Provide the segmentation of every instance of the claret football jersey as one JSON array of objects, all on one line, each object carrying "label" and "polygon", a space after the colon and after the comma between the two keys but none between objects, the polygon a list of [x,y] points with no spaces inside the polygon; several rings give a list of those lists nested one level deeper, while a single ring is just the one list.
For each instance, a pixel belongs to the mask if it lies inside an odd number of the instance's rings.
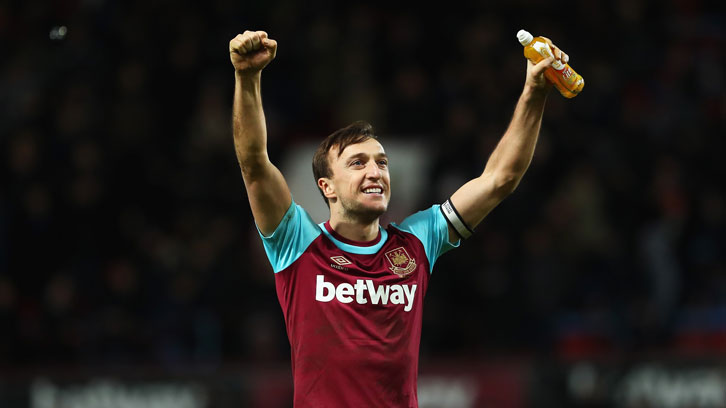
[{"label": "claret football jersey", "polygon": [[328,222],[316,225],[304,209],[293,202],[273,234],[266,237],[261,234],[265,250],[275,274],[277,294],[284,315],[291,351],[295,407],[417,407],[417,373],[424,297],[434,263],[441,254],[458,245],[449,242],[447,223],[437,205],[406,218],[400,225],[392,224],[385,229],[380,227],[378,236],[371,242],[351,241],[337,234]]}]

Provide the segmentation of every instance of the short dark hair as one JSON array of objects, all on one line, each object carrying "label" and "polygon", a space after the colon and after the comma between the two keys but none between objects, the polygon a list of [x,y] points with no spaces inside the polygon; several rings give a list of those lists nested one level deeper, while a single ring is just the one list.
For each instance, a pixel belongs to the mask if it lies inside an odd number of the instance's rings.
[{"label": "short dark hair", "polygon": [[[332,172],[328,158],[328,152],[336,146],[338,156],[342,153],[345,148],[351,145],[361,143],[371,139],[377,139],[371,124],[365,121],[357,121],[332,133],[321,142],[314,154],[312,163],[313,173],[316,183],[320,178],[332,176]],[[329,207],[329,203],[321,189],[320,192]]]}]

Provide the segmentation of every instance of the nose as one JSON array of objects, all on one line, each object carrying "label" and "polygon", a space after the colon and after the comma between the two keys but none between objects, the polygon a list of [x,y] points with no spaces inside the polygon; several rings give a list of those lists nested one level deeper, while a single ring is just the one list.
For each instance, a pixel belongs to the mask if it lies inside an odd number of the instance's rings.
[{"label": "nose", "polygon": [[367,178],[376,180],[381,178],[382,177],[381,172],[381,170],[375,161],[372,161],[367,167],[367,171],[366,176]]}]

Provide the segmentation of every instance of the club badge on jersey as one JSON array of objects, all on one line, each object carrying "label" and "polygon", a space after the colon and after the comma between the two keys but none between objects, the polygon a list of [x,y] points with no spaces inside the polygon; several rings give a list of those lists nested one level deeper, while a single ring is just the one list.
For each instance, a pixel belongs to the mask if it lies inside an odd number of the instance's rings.
[{"label": "club badge on jersey", "polygon": [[402,278],[412,273],[416,267],[416,263],[415,259],[411,258],[405,248],[399,247],[385,253],[386,258],[390,264],[389,269],[398,276]]}]

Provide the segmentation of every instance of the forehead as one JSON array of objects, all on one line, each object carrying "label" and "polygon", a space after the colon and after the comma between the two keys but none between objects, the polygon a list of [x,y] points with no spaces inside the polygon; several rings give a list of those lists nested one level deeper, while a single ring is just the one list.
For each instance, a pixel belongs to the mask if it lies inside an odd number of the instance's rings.
[{"label": "forehead", "polygon": [[337,148],[333,147],[329,152],[329,156],[335,161],[345,159],[356,155],[363,154],[371,156],[378,156],[386,154],[382,145],[375,139],[369,139],[363,142],[349,145],[343,150],[339,156],[337,156]]}]

